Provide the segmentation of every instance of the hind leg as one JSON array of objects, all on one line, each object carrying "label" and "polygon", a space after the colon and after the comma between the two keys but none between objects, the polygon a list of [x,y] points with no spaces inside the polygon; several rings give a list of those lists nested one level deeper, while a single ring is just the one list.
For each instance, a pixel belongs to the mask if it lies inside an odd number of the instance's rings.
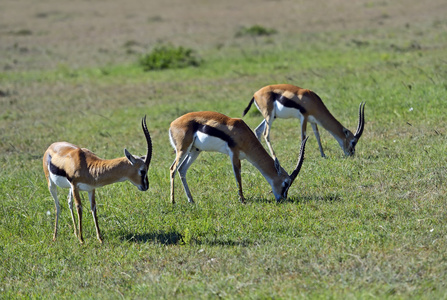
[{"label": "hind leg", "polygon": [[274,118],[268,117],[265,120],[265,122],[264,137],[271,154],[273,158],[276,158],[276,156],[272,146],[270,142],[270,131]]},{"label": "hind leg", "polygon": [[199,149],[194,149],[189,152],[185,159],[178,168],[179,176],[181,179],[185,192],[190,203],[194,203],[192,195],[189,189],[189,187],[187,183],[186,176],[187,171],[192,164],[197,158],[201,151],[197,150]]},{"label": "hind leg", "polygon": [[73,193],[71,188],[70,188],[67,201],[68,202],[68,206],[70,210],[71,217],[73,225],[73,228],[75,236],[77,236],[77,227],[74,215],[73,208]]},{"label": "hind leg", "polygon": [[261,141],[261,137],[263,134],[265,130],[266,123],[265,119],[255,128],[254,132],[259,141]]},{"label": "hind leg", "polygon": [[49,180],[48,185],[49,190],[54,200],[55,204],[55,213],[56,213],[54,229],[53,240],[54,241],[56,240],[58,231],[58,223],[61,209],[60,206],[59,200],[57,194],[57,188],[56,184]]},{"label": "hind leg", "polygon": [[171,191],[170,196],[172,204],[175,204],[174,189],[175,172],[176,172],[185,159],[188,154],[188,149],[187,151],[177,150],[176,153],[176,157],[170,168],[170,179]]}]

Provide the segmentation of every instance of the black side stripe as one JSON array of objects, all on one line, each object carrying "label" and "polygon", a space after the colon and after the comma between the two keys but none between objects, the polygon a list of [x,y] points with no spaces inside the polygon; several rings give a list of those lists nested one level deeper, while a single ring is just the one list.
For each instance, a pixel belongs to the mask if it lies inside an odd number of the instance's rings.
[{"label": "black side stripe", "polygon": [[51,162],[52,157],[48,153],[48,163],[50,172],[55,175],[60,176],[67,178],[67,180],[71,182],[72,180],[72,178],[68,177],[67,173],[62,169],[58,167]]},{"label": "black side stripe", "polygon": [[194,126],[195,131],[199,131],[208,135],[213,136],[225,141],[231,149],[232,148],[236,146],[236,144],[232,138],[227,134],[220,130],[214,127],[197,123],[195,123]]},{"label": "black side stripe", "polygon": [[284,106],[286,107],[298,109],[299,110],[301,114],[305,114],[306,112],[305,108],[300,105],[294,101],[280,94],[272,92],[273,98]]}]

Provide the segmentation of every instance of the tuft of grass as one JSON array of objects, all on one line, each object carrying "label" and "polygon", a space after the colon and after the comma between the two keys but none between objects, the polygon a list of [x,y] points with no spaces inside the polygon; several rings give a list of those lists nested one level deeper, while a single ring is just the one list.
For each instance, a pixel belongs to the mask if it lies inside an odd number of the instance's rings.
[{"label": "tuft of grass", "polygon": [[20,29],[20,30],[13,32],[11,32],[12,35],[21,36],[28,36],[33,34],[33,32],[29,29]]},{"label": "tuft of grass", "polygon": [[247,27],[243,27],[237,31],[235,35],[236,37],[249,36],[255,37],[260,36],[269,36],[277,33],[277,30],[272,28],[266,28],[260,25],[252,25],[254,26]]},{"label": "tuft of grass", "polygon": [[161,45],[155,47],[151,52],[146,54],[141,57],[139,61],[139,65],[146,71],[169,69],[174,69],[190,67],[196,67],[200,65],[201,61],[193,50],[189,48],[181,47],[183,46],[176,47],[169,45]]}]

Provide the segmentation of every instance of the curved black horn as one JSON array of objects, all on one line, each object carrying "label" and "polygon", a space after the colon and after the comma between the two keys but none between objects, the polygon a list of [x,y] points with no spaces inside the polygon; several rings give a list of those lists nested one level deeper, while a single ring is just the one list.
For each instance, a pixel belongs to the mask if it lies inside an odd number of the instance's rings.
[{"label": "curved black horn", "polygon": [[151,138],[149,132],[147,128],[146,121],[146,114],[142,120],[142,127],[146,138],[147,144],[147,152],[145,162],[145,164],[148,168],[151,161],[152,153],[152,143]]},{"label": "curved black horn", "polygon": [[364,120],[364,112],[365,102],[361,102],[359,108],[359,121],[357,130],[354,136],[358,140],[361,136],[362,135],[365,123]]},{"label": "curved black horn", "polygon": [[295,169],[290,176],[291,180],[290,187],[296,178],[300,171],[302,164],[304,160],[304,156],[305,148],[306,143],[309,137],[308,135],[302,142],[301,144],[300,151],[299,159],[297,165]]}]

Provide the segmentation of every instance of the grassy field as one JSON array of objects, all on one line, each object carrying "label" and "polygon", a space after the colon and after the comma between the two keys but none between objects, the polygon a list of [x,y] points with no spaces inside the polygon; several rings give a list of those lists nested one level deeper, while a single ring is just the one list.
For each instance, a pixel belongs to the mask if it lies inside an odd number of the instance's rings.
[{"label": "grassy field", "polygon": [[[164,2],[134,0],[122,8],[117,2],[60,2],[48,0],[32,6],[30,1],[5,1],[0,4],[0,227],[0,298],[93,298],[97,299],[170,298],[240,298],[425,299],[446,299],[447,289],[447,160],[447,55],[447,7],[441,0],[423,4],[415,1],[345,1],[301,3],[292,1],[261,1],[255,11],[249,1],[208,2],[200,0],[174,1],[171,7]],[[289,191],[289,199],[277,204],[267,182],[249,162],[242,162],[242,179],[247,205],[240,204],[229,158],[217,153],[203,153],[187,174],[196,205],[188,204],[180,182],[176,177],[176,205],[169,203],[169,168],[175,156],[167,135],[170,122],[188,111],[215,110],[239,118],[255,91],[266,84],[289,83],[314,90],[343,125],[355,132],[359,102],[366,101],[366,126],[354,157],[347,158],[329,133],[320,129],[327,159],[321,158],[315,136],[310,137],[302,170]],[[139,123],[145,114],[153,142],[153,157],[149,172],[150,188],[145,194],[126,181],[97,190],[99,225],[104,236],[104,245],[97,242],[87,196],[83,195],[85,245],[80,245],[73,232],[66,196],[68,191],[59,189],[62,208],[58,240],[53,243],[54,207],[42,170],[42,155],[50,143],[65,140],[90,149],[103,158],[122,157],[124,147],[134,154],[145,154],[145,139]],[[146,72],[137,64],[138,58],[159,43],[192,47],[203,62],[199,67]],[[299,143],[299,120],[276,120],[270,138],[283,167],[290,172],[297,160]],[[266,36],[240,35],[241,29],[255,24],[275,32]],[[262,116],[253,108],[244,119],[252,129],[261,122]]]}]

